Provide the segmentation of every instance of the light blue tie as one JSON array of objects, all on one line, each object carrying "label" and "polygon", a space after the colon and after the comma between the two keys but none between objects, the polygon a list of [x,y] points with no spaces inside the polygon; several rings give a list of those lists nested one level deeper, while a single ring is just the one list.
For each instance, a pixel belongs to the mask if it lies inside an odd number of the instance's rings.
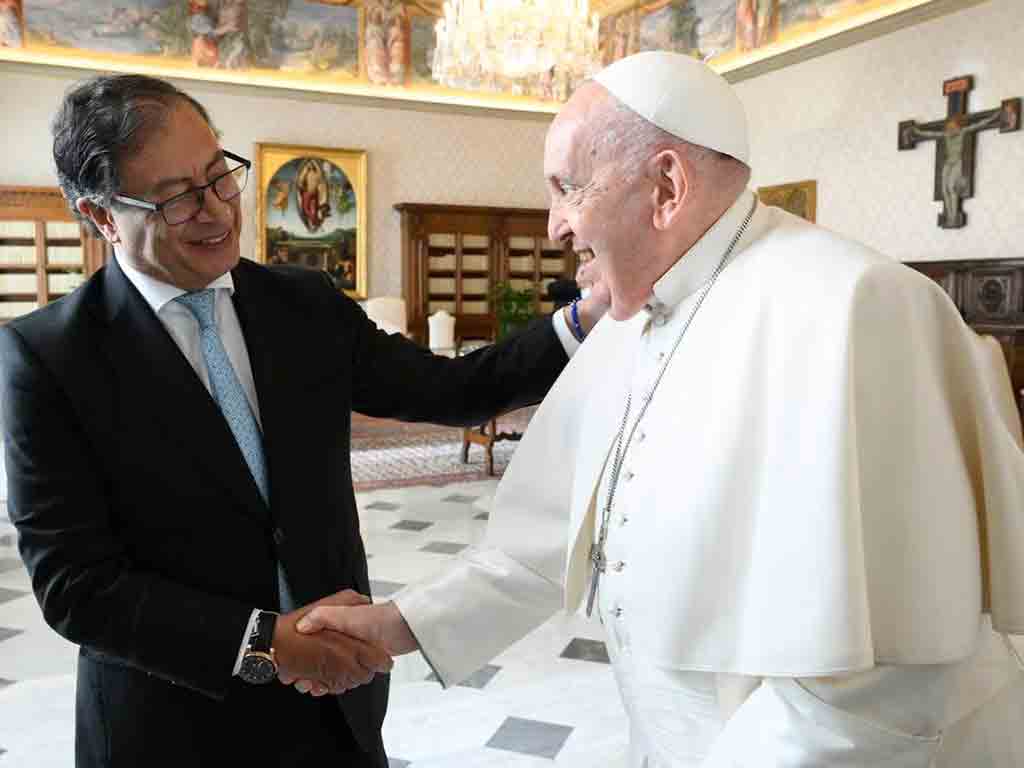
[{"label": "light blue tie", "polygon": [[242,453],[264,501],[269,502],[268,481],[261,432],[248,400],[224,347],[217,330],[215,316],[215,289],[206,289],[181,295],[174,300],[190,310],[199,324],[201,349],[207,368],[212,396],[219,406]]},{"label": "light blue tie", "polygon": [[[206,363],[212,396],[219,406],[240,449],[264,501],[269,502],[269,487],[261,433],[248,399],[233,367],[217,331],[215,316],[215,292],[213,288],[179,295],[175,300],[190,310],[199,323],[201,349]],[[280,609],[284,612],[293,610],[296,606],[283,568],[279,560],[277,564]]]}]

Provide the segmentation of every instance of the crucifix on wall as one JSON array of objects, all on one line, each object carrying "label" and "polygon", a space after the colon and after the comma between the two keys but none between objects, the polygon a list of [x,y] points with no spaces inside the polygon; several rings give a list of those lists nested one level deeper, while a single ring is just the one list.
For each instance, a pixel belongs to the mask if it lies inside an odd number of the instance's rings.
[{"label": "crucifix on wall", "polygon": [[912,120],[899,122],[898,150],[914,149],[918,142],[932,140],[936,141],[936,164],[934,190],[934,200],[944,203],[938,218],[938,226],[945,228],[960,228],[966,225],[967,217],[963,209],[963,199],[973,198],[976,136],[980,131],[998,127],[1001,134],[1020,129],[1021,98],[1004,100],[999,108],[971,114],[967,111],[968,94],[973,88],[973,76],[961,76],[944,82],[943,92],[947,99],[947,117],[941,120],[920,124]]}]

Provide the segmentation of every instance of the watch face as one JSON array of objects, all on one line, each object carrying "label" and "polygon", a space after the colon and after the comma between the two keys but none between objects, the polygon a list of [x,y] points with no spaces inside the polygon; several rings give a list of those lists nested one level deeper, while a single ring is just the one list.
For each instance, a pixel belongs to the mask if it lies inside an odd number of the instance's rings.
[{"label": "watch face", "polygon": [[239,675],[246,682],[257,684],[269,683],[277,677],[277,667],[269,657],[259,654],[248,654],[243,659]]}]

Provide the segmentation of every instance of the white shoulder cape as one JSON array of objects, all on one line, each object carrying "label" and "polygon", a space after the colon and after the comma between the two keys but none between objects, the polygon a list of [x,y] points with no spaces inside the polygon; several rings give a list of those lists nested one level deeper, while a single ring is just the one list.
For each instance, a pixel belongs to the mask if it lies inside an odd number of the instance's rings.
[{"label": "white shoulder cape", "polygon": [[[925,277],[843,238],[774,209],[759,207],[750,227],[695,319],[648,411],[643,457],[644,503],[636,512],[655,522],[631,573],[637,602],[629,620],[634,652],[672,667],[751,675],[817,676],[868,668],[877,663],[938,663],[963,659],[972,652],[983,611],[990,611],[997,631],[1024,634],[1024,463],[1019,422],[1000,354],[969,330],[944,292]],[[619,419],[640,322],[603,320],[577,352],[532,421],[496,494],[486,541],[436,577],[406,589],[394,599],[443,682],[452,685],[561,608],[576,610],[587,584],[594,496]]]}]

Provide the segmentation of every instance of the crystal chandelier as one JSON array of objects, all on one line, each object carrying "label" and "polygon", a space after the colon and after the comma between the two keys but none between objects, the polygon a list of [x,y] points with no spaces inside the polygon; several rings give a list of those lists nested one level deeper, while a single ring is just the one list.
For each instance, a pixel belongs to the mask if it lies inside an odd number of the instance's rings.
[{"label": "crystal chandelier", "polygon": [[595,73],[599,67],[598,46],[598,16],[589,12],[589,0],[447,0],[444,5],[444,17],[437,22],[433,72],[434,79],[448,87],[464,89],[489,89],[563,100],[579,82]]}]

